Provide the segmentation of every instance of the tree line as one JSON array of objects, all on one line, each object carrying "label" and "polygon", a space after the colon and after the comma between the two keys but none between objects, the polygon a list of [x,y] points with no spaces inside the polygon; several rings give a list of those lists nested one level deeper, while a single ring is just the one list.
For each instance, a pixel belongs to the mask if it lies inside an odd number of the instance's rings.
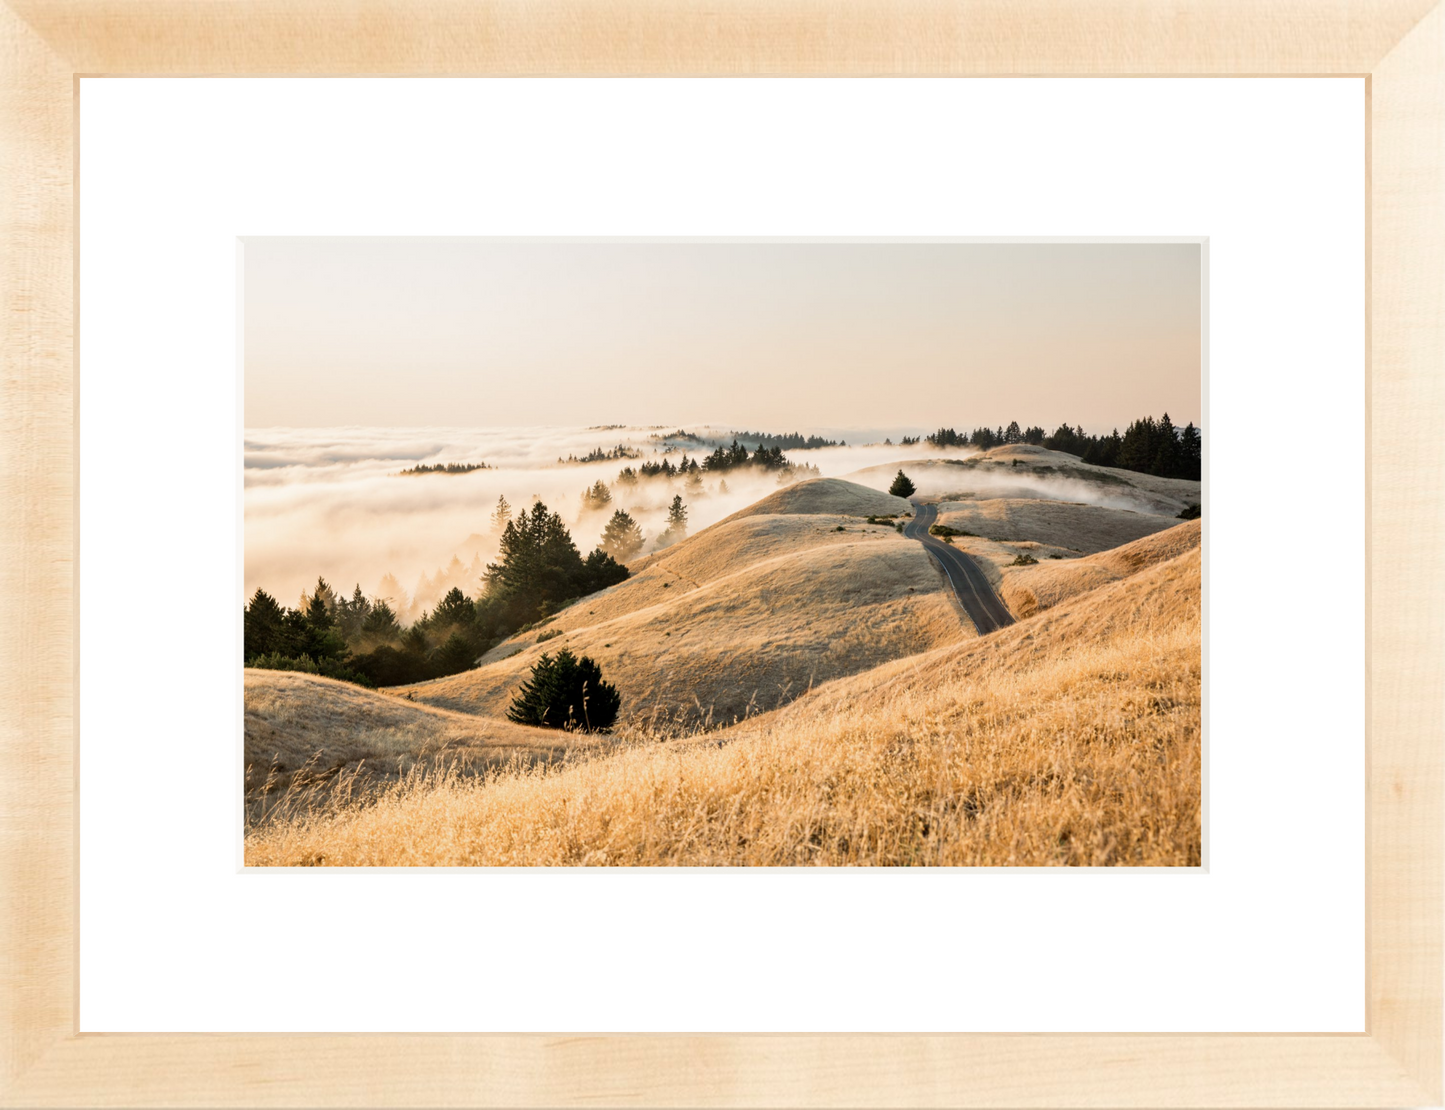
[{"label": "tree line", "polygon": [[458,474],[469,473],[481,470],[491,469],[490,465],[483,463],[468,464],[462,463],[448,463],[431,465],[421,464],[399,471],[399,475],[450,474]]},{"label": "tree line", "polygon": [[626,444],[619,444],[606,450],[598,446],[584,456],[579,457],[572,453],[565,459],[559,456],[558,464],[568,465],[573,464],[581,464],[624,459],[635,459],[641,457],[641,451]]},{"label": "tree line", "polygon": [[1078,456],[1083,462],[1100,466],[1124,469],[1164,477],[1200,480],[1202,472],[1202,438],[1200,430],[1190,422],[1182,429],[1176,428],[1166,412],[1159,420],[1147,417],[1132,422],[1122,436],[1116,427],[1109,435],[1089,435],[1081,426],[1073,427],[1063,423],[1051,435],[1038,425],[1023,429],[1016,421],[998,429],[976,428],[966,436],[951,428],[941,428],[927,437],[927,442],[935,447],[968,446],[984,449],[1013,444],[1030,444]]},{"label": "tree line", "polygon": [[796,462],[788,458],[780,446],[760,446],[752,451],[735,438],[729,446],[720,446],[705,457],[689,457],[685,452],[676,464],[666,456],[642,463],[637,467],[627,466],[620,471],[617,480],[621,484],[631,486],[643,478],[685,478],[694,481],[694,492],[701,489],[701,473],[718,474],[748,468],[779,474],[780,480],[788,481],[817,475],[821,472],[812,464]]},{"label": "tree line", "polygon": [[349,599],[337,593],[320,577],[313,592],[303,595],[298,609],[283,607],[265,589],[258,589],[243,611],[244,655],[247,666],[310,672],[371,686],[390,686],[426,680],[469,669],[478,657],[497,642],[553,614],[579,598],[628,578],[628,569],[601,545],[583,558],[560,517],[540,502],[504,522],[497,562],[488,564],[480,597],[473,599],[454,586],[431,610],[405,629],[386,598],[366,598],[358,585]]},{"label": "tree line", "polygon": [[817,435],[803,435],[797,432],[776,435],[758,432],[743,431],[731,433],[734,443],[740,442],[758,447],[774,447],[783,450],[811,450],[829,447],[846,446],[846,441],[833,441]]}]

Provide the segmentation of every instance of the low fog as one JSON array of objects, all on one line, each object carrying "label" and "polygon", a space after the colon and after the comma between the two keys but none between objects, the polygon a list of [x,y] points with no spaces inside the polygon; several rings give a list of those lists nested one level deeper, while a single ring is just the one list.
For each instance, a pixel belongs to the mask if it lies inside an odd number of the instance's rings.
[{"label": "low fog", "polygon": [[[292,607],[320,575],[345,594],[358,585],[370,597],[388,597],[407,621],[455,585],[473,597],[480,592],[485,564],[497,554],[497,538],[489,519],[502,495],[516,514],[539,499],[562,516],[583,554],[594,547],[614,509],[625,509],[640,523],[652,552],[674,493],[683,495],[691,535],[780,488],[779,474],[750,468],[701,475],[702,492],[690,491],[687,479],[645,478],[630,486],[617,482],[621,468],[667,458],[675,465],[684,457],[704,458],[712,446],[670,445],[658,439],[674,428],[600,428],[412,429],[247,429],[245,436],[245,588],[248,598],[260,587]],[[909,472],[922,494],[1043,497],[1146,511],[1153,508],[1133,496],[1071,479],[1029,478],[934,462]],[[898,467],[922,460],[963,460],[977,453],[966,449],[935,449],[925,443],[906,447],[877,444],[786,451],[791,463],[812,465],[825,477],[842,477],[885,490]],[[622,445],[641,453],[641,458],[560,464],[558,460]],[[457,474],[401,475],[410,466],[484,462],[489,469]],[[600,512],[583,510],[583,492],[600,479],[611,490],[613,502]],[[687,430],[705,437],[723,436],[726,430],[691,424]]]}]

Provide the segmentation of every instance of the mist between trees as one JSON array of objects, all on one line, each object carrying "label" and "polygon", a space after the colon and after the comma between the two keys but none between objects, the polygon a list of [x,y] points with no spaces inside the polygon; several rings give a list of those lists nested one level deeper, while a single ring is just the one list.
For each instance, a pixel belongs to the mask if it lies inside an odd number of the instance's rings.
[{"label": "mist between trees", "polygon": [[[582,515],[611,511],[597,547],[583,558],[562,518],[540,501],[513,517],[511,506],[502,495],[491,515],[490,528],[498,538],[498,561],[486,564],[479,596],[473,597],[458,585],[451,586],[438,603],[406,624],[393,597],[365,595],[358,583],[349,597],[338,593],[322,576],[296,609],[285,608],[263,588],[258,588],[244,609],[244,653],[247,666],[308,672],[371,686],[390,686],[418,682],[469,669],[490,647],[548,617],[579,598],[628,578],[625,562],[640,554],[647,540],[638,521],[625,509],[614,508],[612,490],[600,479],[582,493]],[[700,461],[684,453],[677,464],[667,458],[644,464],[640,475],[629,465],[618,475],[617,487],[627,490],[648,479],[684,479],[684,490],[704,494],[702,474],[747,471],[776,475],[779,485],[817,474],[816,468],[791,463],[780,448],[760,446],[752,454],[736,440]],[[687,536],[689,510],[681,494],[673,494],[654,548],[663,549]],[[456,473],[460,470],[435,467],[431,473]]]},{"label": "mist between trees", "polygon": [[[482,592],[475,600],[454,586],[435,607],[404,628],[388,598],[367,598],[358,584],[349,597],[339,594],[321,577],[297,609],[284,608],[266,590],[258,589],[244,610],[244,652],[247,666],[303,671],[371,686],[390,686],[426,680],[469,669],[484,651],[508,636],[546,618],[581,597],[626,579],[629,571],[601,545],[583,559],[561,518],[539,501],[513,518],[504,500],[493,515],[501,524],[499,561],[487,565]],[[630,539],[624,512],[617,512],[618,536]]]}]

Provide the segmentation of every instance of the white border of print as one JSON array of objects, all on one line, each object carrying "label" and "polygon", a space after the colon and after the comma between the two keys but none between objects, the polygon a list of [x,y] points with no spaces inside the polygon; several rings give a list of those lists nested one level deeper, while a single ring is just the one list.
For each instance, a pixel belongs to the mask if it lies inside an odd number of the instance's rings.
[{"label": "white border of print", "polygon": [[[85,80],[81,84],[81,794],[81,1030],[756,1030],[760,1031],[1169,1030],[1349,1031],[1363,1028],[1364,433],[1363,422],[1364,97],[1362,80],[699,81]],[[1204,423],[1210,456],[1210,872],[649,872],[239,873],[235,865],[235,612],[228,588],[238,547],[231,505],[214,491],[235,488],[235,238],[261,234],[961,236],[1175,236],[1210,236],[1212,376]],[[1332,444],[1308,488],[1331,491],[1331,556],[1262,569],[1262,550],[1301,495],[1288,445],[1260,427],[1325,428]],[[191,650],[177,656],[161,628],[135,628],[135,598],[170,598],[194,623]],[[92,733],[88,722],[132,720],[137,735]]]}]

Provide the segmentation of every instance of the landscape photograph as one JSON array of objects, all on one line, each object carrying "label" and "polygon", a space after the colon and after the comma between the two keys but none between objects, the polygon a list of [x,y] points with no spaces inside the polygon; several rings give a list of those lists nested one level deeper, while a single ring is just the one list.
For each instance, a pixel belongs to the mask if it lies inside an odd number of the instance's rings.
[{"label": "landscape photograph", "polygon": [[246,867],[699,866],[1201,867],[1203,859],[1203,574],[1207,517],[1201,241],[261,238],[242,241],[242,513],[240,790]]}]

